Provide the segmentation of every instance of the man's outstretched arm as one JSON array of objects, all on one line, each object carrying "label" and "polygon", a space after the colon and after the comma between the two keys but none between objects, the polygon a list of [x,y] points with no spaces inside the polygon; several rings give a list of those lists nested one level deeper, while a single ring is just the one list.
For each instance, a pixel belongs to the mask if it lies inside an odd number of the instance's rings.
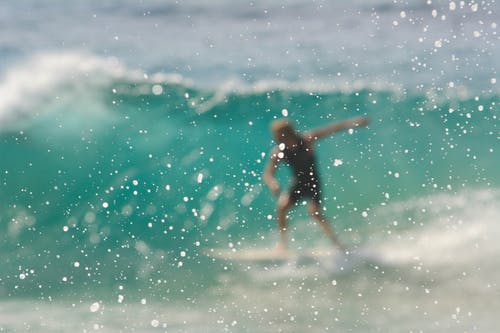
[{"label": "man's outstretched arm", "polygon": [[306,132],[304,135],[307,139],[311,141],[315,141],[331,135],[337,132],[352,128],[359,127],[363,127],[369,125],[369,119],[366,117],[357,117],[334,123],[323,127]]}]

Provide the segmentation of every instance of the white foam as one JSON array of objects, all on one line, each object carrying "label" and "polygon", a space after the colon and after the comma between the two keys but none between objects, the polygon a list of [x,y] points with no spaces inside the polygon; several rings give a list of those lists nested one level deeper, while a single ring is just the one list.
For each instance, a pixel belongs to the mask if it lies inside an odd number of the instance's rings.
[{"label": "white foam", "polygon": [[[114,58],[101,58],[81,53],[72,52],[68,53],[45,53],[36,55],[28,61],[19,64],[8,71],[2,79],[0,86],[0,94],[2,98],[0,102],[0,122],[5,123],[19,116],[19,113],[37,113],[37,108],[43,100],[56,100],[60,89],[68,85],[78,87],[88,82],[90,77],[106,80],[110,77],[122,75],[124,68]],[[108,73],[107,77],[103,75],[97,73]]]},{"label": "white foam", "polygon": [[[372,238],[369,246],[372,251],[377,253],[384,261],[394,264],[409,264],[419,266],[469,266],[479,262],[487,262],[497,257],[500,253],[500,245],[497,240],[500,236],[500,225],[498,225],[500,191],[492,189],[467,190],[457,194],[449,194],[443,193],[392,204],[374,212],[380,218],[387,216],[388,222],[394,226],[389,234],[385,233]],[[405,218],[405,214],[411,214],[412,222]],[[390,222],[396,217],[401,217],[402,221]],[[409,223],[413,223],[410,228],[404,228]]]},{"label": "white foam", "polygon": [[302,92],[310,94],[335,93],[349,94],[363,90],[368,90],[382,92],[389,92],[397,96],[402,96],[404,92],[404,88],[400,85],[383,81],[356,80],[352,81],[346,80],[329,80],[315,79],[294,81],[278,80],[261,80],[254,82],[246,82],[237,79],[227,80],[218,86],[213,96],[209,99],[195,106],[198,113],[205,113],[226,99],[231,94],[245,95],[260,94],[277,91],[294,92]]},{"label": "white foam", "polygon": [[112,83],[118,80],[129,82],[148,84],[147,93],[153,93],[149,84],[182,84],[189,85],[190,82],[179,75],[158,73],[150,75],[138,70],[130,70],[117,59],[112,57],[100,57],[86,52],[72,51],[66,52],[46,52],[37,54],[32,57],[21,62],[7,71],[0,80],[0,124],[5,125],[21,118],[39,113],[41,105],[57,101],[64,97],[65,93],[78,93],[87,94],[104,89],[112,90]]}]

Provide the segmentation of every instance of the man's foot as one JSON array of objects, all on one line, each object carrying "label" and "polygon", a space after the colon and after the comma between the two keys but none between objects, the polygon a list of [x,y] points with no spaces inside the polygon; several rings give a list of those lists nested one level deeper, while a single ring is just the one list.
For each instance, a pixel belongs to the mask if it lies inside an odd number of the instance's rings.
[{"label": "man's foot", "polygon": [[284,253],[288,251],[288,245],[285,243],[281,241],[277,244],[277,245],[274,251],[277,253]]},{"label": "man's foot", "polygon": [[350,251],[345,247],[344,246],[339,244],[335,244],[337,249],[341,254],[345,255],[349,255]]}]

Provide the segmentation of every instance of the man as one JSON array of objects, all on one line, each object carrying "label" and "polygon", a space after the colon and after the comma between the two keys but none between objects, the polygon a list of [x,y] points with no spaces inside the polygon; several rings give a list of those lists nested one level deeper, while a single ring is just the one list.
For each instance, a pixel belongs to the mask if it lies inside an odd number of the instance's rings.
[{"label": "man", "polygon": [[[285,119],[274,121],[271,126],[273,136],[278,145],[271,151],[268,163],[265,169],[263,177],[264,181],[273,193],[279,197],[277,207],[277,217],[280,235],[279,249],[284,250],[288,249],[287,226],[287,215],[290,209],[301,199],[308,199],[308,209],[310,214],[321,227],[327,236],[338,249],[345,252],[345,248],[339,241],[330,224],[322,212],[321,197],[321,190],[314,149],[314,143],[318,140],[329,136],[340,131],[356,127],[367,126],[370,121],[365,117],[358,117],[331,124],[321,128],[302,133],[298,133],[294,128],[291,122]],[[282,192],[280,186],[275,177],[275,172],[281,162],[286,162],[292,168],[294,179],[291,187],[288,191]]]}]

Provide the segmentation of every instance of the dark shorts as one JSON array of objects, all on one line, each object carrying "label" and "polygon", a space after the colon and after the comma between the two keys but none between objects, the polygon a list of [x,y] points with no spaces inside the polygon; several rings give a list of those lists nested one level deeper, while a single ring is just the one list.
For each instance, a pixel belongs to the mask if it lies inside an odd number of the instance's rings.
[{"label": "dark shorts", "polygon": [[317,203],[321,203],[321,189],[318,181],[314,180],[302,181],[296,181],[292,186],[289,191],[289,198],[291,203],[295,204],[301,199],[305,198],[309,198],[313,201]]}]

